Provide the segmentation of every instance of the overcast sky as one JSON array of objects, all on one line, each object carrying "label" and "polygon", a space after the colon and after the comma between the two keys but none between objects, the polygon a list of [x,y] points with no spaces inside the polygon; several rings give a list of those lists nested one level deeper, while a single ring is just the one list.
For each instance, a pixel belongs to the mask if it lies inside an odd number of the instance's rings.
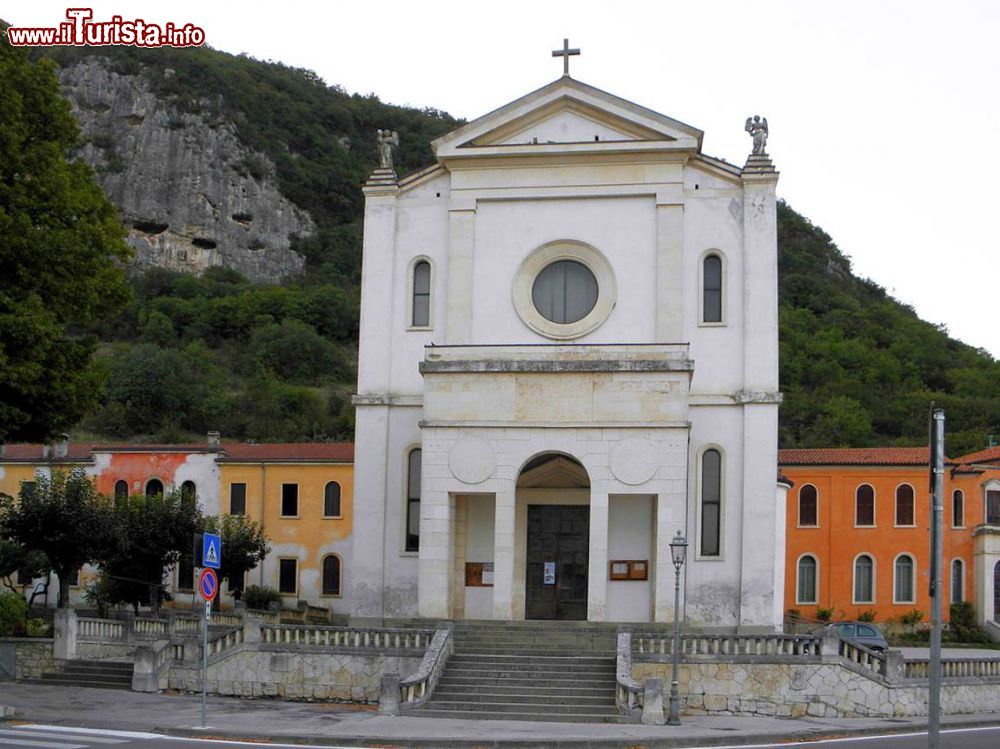
[{"label": "overcast sky", "polygon": [[[935,2],[921,0],[809,2],[805,0],[592,1],[422,2],[304,2],[95,0],[68,4],[93,8],[96,21],[112,17],[202,26],[210,47],[310,69],[352,93],[374,93],[387,102],[440,109],[471,120],[559,77],[563,62],[550,56],[566,36],[583,54],[570,60],[572,76],[704,130],[704,152],[742,166],[752,144],[742,125],[749,114],[766,115],[771,129],[768,150],[781,173],[778,195],[830,234],[861,276],[870,277],[931,322],[945,325],[953,335],[1000,358],[998,234],[989,228],[1000,207],[995,181],[1000,171],[1000,3],[995,0]],[[67,2],[34,1],[4,2],[0,15],[15,25],[50,26],[64,19]]]}]

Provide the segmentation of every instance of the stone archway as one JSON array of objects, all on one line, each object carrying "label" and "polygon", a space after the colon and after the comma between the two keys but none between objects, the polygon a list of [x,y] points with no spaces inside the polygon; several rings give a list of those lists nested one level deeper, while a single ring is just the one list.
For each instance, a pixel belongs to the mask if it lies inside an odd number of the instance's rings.
[{"label": "stone archway", "polygon": [[517,482],[518,502],[524,504],[526,516],[525,589],[525,619],[586,620],[589,576],[590,510],[587,496],[591,484],[586,469],[574,458],[559,453],[546,453],[533,457],[522,469]]}]

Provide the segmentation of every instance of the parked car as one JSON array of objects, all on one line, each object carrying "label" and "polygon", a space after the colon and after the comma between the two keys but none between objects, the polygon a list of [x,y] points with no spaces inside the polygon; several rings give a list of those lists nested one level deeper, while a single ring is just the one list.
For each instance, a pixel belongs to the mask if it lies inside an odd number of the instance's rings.
[{"label": "parked car", "polygon": [[877,652],[883,652],[890,648],[882,632],[876,625],[867,622],[851,621],[836,621],[827,625],[824,629],[835,631],[842,638]]}]

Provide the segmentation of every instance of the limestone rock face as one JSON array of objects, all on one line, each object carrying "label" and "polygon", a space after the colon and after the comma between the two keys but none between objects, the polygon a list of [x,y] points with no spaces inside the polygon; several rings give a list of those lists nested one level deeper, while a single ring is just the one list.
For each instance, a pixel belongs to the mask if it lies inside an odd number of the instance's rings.
[{"label": "limestone rock face", "polygon": [[210,113],[185,113],[155,95],[143,75],[120,75],[99,59],[89,59],[60,70],[61,85],[81,126],[83,143],[79,153],[95,170],[100,184],[117,207],[129,231],[128,242],[136,250],[136,265],[199,273],[214,265],[235,269],[252,280],[273,282],[302,269],[305,259],[290,249],[292,236],[308,236],[314,228],[310,216],[287,200],[278,190],[273,163],[265,154],[253,152],[239,141],[233,124]]}]

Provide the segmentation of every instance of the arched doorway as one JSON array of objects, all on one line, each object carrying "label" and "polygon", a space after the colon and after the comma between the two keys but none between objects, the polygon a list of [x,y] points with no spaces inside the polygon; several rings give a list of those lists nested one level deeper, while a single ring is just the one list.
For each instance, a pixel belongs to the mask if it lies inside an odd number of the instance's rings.
[{"label": "arched doorway", "polygon": [[589,477],[585,469],[577,460],[562,454],[547,453],[535,457],[523,467],[517,482],[518,500],[526,503],[525,606],[525,619],[587,620],[590,530]]}]

